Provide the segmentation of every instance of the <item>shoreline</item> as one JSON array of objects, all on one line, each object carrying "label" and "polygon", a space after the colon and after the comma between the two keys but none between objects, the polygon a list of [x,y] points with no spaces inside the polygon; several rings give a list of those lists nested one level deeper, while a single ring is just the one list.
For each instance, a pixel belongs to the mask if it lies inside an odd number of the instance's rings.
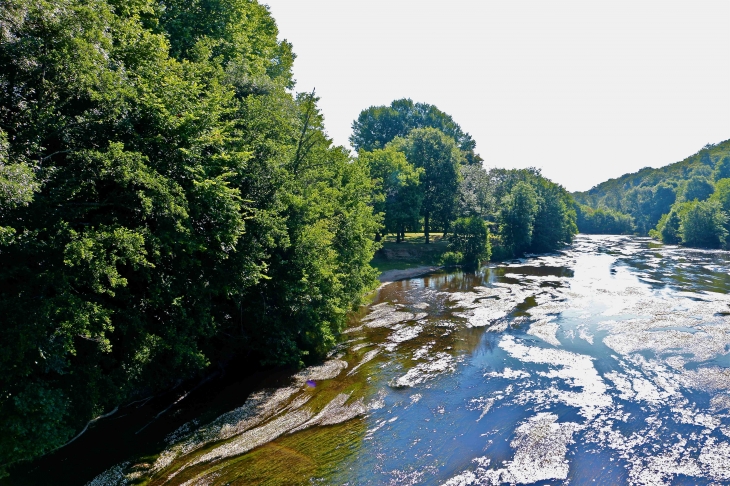
[{"label": "shoreline", "polygon": [[387,270],[379,275],[378,279],[381,283],[381,287],[387,284],[397,281],[415,277],[423,275],[444,268],[443,266],[429,265],[431,266],[421,266],[412,268]]}]

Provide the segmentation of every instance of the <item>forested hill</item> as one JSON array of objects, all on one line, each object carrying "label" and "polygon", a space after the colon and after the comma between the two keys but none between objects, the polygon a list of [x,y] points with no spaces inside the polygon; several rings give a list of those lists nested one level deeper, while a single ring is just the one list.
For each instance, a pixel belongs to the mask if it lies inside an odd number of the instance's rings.
[{"label": "forested hill", "polygon": [[[681,161],[659,168],[646,167],[634,173],[626,174],[618,178],[608,180],[587,191],[573,193],[574,198],[584,213],[599,210],[620,217],[631,216],[634,232],[645,235],[657,226],[662,216],[670,212],[674,204],[695,201],[702,202],[709,199],[716,191],[716,187],[721,180],[730,177],[730,139],[717,144],[708,144],[699,151]],[[581,225],[581,215],[579,210],[579,229]]]}]

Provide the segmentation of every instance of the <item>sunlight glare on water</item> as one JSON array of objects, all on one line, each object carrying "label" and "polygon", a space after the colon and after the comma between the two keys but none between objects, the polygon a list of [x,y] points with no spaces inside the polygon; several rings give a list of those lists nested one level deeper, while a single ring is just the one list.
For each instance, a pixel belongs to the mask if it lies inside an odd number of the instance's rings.
[{"label": "sunlight glare on water", "polygon": [[146,478],[152,484],[440,484],[452,485],[539,484],[727,484],[730,478],[730,253],[661,246],[643,238],[581,235],[563,252],[491,265],[473,273],[453,270],[384,285],[360,320],[352,325],[328,362],[295,375],[289,387],[257,392],[238,408],[205,425],[189,424],[170,436],[168,446],[146,470],[130,472],[123,463],[101,475],[89,484],[122,484]]}]

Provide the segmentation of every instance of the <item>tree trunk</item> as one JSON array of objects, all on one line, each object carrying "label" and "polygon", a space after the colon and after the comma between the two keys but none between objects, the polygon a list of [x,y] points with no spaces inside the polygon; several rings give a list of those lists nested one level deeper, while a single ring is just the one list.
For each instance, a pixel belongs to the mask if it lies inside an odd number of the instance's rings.
[{"label": "tree trunk", "polygon": [[401,234],[400,230],[397,230],[396,233],[396,242],[397,244],[401,243]]},{"label": "tree trunk", "polygon": [[429,214],[427,211],[424,216],[424,228],[425,244],[429,244],[430,243],[429,234]]},{"label": "tree trunk", "polygon": [[376,232],[375,235],[375,240],[376,242],[380,242],[382,238],[382,236],[380,232]]}]

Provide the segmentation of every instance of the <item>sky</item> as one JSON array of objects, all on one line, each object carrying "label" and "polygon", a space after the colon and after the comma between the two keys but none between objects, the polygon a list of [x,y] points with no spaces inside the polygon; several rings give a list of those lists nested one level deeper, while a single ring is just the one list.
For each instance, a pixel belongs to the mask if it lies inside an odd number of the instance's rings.
[{"label": "sky", "polygon": [[363,109],[405,98],[434,105],[450,115],[473,137],[486,167],[522,168],[532,166],[571,191],[586,190],[603,181],[647,166],[662,167],[696,153],[706,144],[730,140],[730,0],[656,1],[453,0],[449,1],[409,0],[260,0],[268,5],[283,38],[292,43],[297,57],[293,68],[297,91],[317,90],[328,133],[336,144],[348,146],[352,122]]}]

